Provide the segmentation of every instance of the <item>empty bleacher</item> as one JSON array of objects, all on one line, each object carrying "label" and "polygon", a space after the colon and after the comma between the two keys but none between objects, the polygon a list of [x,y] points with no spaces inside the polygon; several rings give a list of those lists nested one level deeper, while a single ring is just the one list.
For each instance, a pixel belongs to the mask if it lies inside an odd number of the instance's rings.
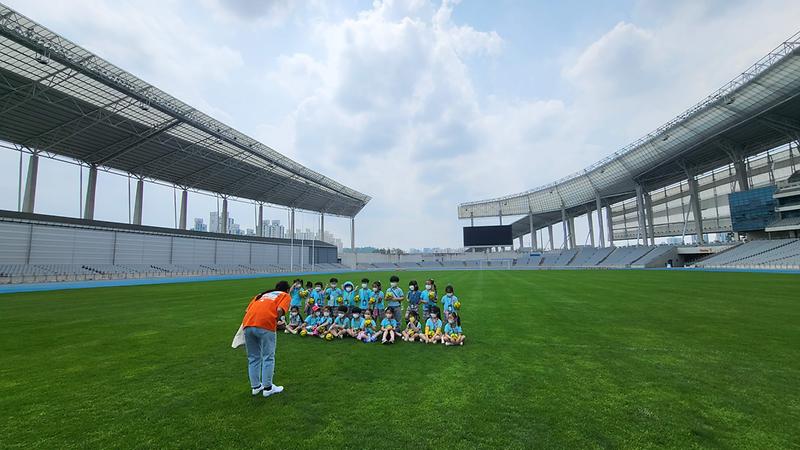
[{"label": "empty bleacher", "polygon": [[598,248],[592,247],[581,247],[578,251],[574,258],[568,262],[568,265],[580,267],[589,265],[589,260],[591,260],[597,252],[603,250]]},{"label": "empty bleacher", "polygon": [[611,254],[606,257],[606,259],[599,263],[598,266],[605,267],[627,267],[643,257],[656,247],[651,246],[632,247],[616,247]]},{"label": "empty bleacher", "polygon": [[800,268],[800,239],[777,239],[773,240],[757,240],[738,245],[727,250],[716,254],[696,263],[696,267],[717,268],[733,267],[750,268]]},{"label": "empty bleacher", "polygon": [[592,256],[588,258],[584,265],[585,266],[597,266],[609,256],[615,249],[614,247],[605,247],[603,248],[599,248],[594,252]]}]

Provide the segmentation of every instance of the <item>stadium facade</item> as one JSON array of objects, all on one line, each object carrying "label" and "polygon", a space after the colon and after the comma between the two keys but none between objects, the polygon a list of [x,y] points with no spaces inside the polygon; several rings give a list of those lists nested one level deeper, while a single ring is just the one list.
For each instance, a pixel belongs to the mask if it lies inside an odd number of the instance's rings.
[{"label": "stadium facade", "polygon": [[[514,217],[511,234],[522,243],[522,236],[530,235],[533,250],[577,249],[580,245],[575,233],[575,218],[587,216],[589,244],[593,247],[612,247],[617,240],[636,240],[638,245],[655,245],[657,237],[693,236],[694,243],[703,244],[708,233],[725,233],[737,231],[732,225],[729,195],[765,186],[780,187],[800,168],[800,33],[794,35],[733,80],[681,114],[652,132],[587,168],[541,187],[520,193],[491,199],[463,203],[458,206],[458,218],[473,221],[477,218],[497,218],[502,225],[504,217]],[[760,231],[772,230],[774,237],[796,237],[800,226],[800,218],[791,213],[781,219],[775,210],[770,212],[775,220],[784,219],[779,229],[766,224]],[[553,227],[561,225],[563,242],[553,242]],[[760,237],[756,230],[748,230],[749,237]],[[546,229],[548,242],[543,242]],[[795,206],[786,206],[786,213]]]},{"label": "stadium facade", "polygon": [[[256,236],[249,239],[248,247],[262,249],[271,257],[262,260],[240,255],[232,263],[247,265],[268,264],[291,269],[304,257],[334,265],[329,252],[317,250],[331,247],[323,242],[304,242],[302,248],[294,249],[295,210],[320,214],[320,235],[324,235],[325,215],[350,218],[351,247],[355,241],[355,217],[371,198],[294,161],[262,143],[188,105],[4,5],[0,4],[0,141],[7,142],[22,155],[28,155],[27,171],[19,200],[19,211],[0,213],[0,230],[7,244],[24,252],[0,252],[0,265],[71,264],[82,274],[88,261],[63,254],[42,254],[48,247],[40,243],[58,240],[57,235],[90,240],[87,229],[103,234],[99,242],[108,242],[94,261],[113,265],[117,251],[126,252],[113,244],[119,236],[169,236],[169,230],[142,226],[145,180],[174,187],[180,192],[178,230],[170,236],[176,241],[192,240],[228,242],[228,198],[243,199],[256,205]],[[77,222],[35,214],[39,159],[43,157],[76,163],[88,168],[89,174],[81,218]],[[94,221],[98,170],[123,174],[136,182],[131,225],[138,229]],[[222,198],[221,233],[217,236],[186,236],[188,191],[210,193]],[[266,204],[289,209],[289,239],[276,241],[263,238],[263,209]],[[130,269],[135,273],[155,264],[176,264],[176,260],[139,261],[146,266]],[[290,262],[285,266],[283,246]],[[207,259],[204,264],[215,264],[217,259]],[[37,242],[43,234],[52,237]]]}]

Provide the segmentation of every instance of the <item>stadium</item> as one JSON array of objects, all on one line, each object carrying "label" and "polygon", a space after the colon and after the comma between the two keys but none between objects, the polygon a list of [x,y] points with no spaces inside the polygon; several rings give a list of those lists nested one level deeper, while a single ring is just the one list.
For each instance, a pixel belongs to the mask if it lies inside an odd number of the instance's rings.
[{"label": "stadium", "polygon": [[[363,193],[303,164],[148,83],[14,9],[0,4],[0,147],[19,156],[18,181],[16,210],[0,210],[0,411],[0,448],[147,447],[385,448],[384,436],[418,448],[507,448],[662,447],[791,448],[799,442],[798,419],[800,246],[800,32],[790,37],[735,78],[655,130],[580,171],[524,192],[452,205],[463,228],[464,247],[455,251],[357,253],[358,216],[382,190]],[[410,280],[435,279],[441,293],[451,284],[465,307],[456,309],[467,342],[458,348],[406,343],[384,346],[343,339],[330,342],[279,334],[275,378],[287,391],[268,399],[250,397],[244,352],[229,346],[251,298],[280,281],[380,280],[386,287],[394,274],[404,290]],[[81,166],[81,217],[48,214],[36,205],[40,161]],[[105,173],[128,182],[129,223],[96,219],[96,197]],[[145,188],[158,185],[172,190],[175,227],[145,225]],[[215,232],[190,229],[189,202],[202,194],[218,199]],[[233,233],[229,205],[235,201],[252,207],[253,233]],[[325,239],[325,220],[347,223],[349,235],[344,249]],[[263,214],[271,207],[287,217],[286,234],[272,235]],[[300,237],[295,216],[314,216],[318,234]]]}]

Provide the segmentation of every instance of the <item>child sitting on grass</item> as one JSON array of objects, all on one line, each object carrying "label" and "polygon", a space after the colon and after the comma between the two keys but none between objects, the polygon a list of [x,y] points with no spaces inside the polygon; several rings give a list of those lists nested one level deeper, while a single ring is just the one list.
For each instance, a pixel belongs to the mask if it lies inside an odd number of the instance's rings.
[{"label": "child sitting on grass", "polygon": [[357,306],[355,306],[352,311],[352,315],[350,321],[350,327],[346,331],[347,335],[354,338],[358,338],[359,334],[364,331],[365,325],[365,319],[361,315],[361,309]]},{"label": "child sitting on grass", "polygon": [[333,323],[333,319],[331,316],[331,311],[330,307],[326,306],[322,310],[322,317],[318,319],[315,334],[319,336],[324,339],[327,333],[331,327]]},{"label": "child sitting on grass", "polygon": [[307,316],[304,322],[305,324],[305,333],[300,334],[305,335],[311,334],[312,335],[316,333],[316,327],[321,315],[321,310],[315,304],[312,309],[312,313]]},{"label": "child sitting on grass", "polygon": [[422,338],[425,343],[433,343],[442,342],[442,320],[438,318],[440,310],[437,306],[432,306],[429,311],[430,315],[425,324],[425,334]]},{"label": "child sitting on grass", "polygon": [[380,332],[381,332],[382,344],[388,343],[392,344],[395,342],[395,338],[396,334],[395,331],[398,327],[397,320],[394,319],[394,309],[390,307],[385,309],[385,318],[382,320]]},{"label": "child sitting on grass", "polygon": [[418,317],[418,313],[415,311],[410,311],[408,315],[407,320],[406,328],[403,332],[402,337],[404,341],[409,342],[414,342],[418,336],[421,340],[422,338],[420,334],[421,328]]},{"label": "child sitting on grass", "polygon": [[330,333],[335,337],[337,337],[341,339],[345,337],[350,326],[350,319],[346,315],[347,311],[347,307],[343,305],[338,307],[337,315],[330,329]]},{"label": "child sitting on grass", "polygon": [[442,341],[446,346],[457,345],[463,345],[465,337],[463,334],[461,326],[458,324],[457,315],[451,312],[448,316],[448,321],[445,326]]},{"label": "child sitting on grass", "polygon": [[299,312],[299,306],[291,306],[289,320],[286,325],[285,333],[298,334],[303,327],[303,319]]},{"label": "child sitting on grass", "polygon": [[376,324],[369,309],[368,308],[365,312],[364,325],[364,329],[358,334],[357,339],[361,341],[366,343],[375,341],[376,337]]},{"label": "child sitting on grass", "polygon": [[286,319],[285,315],[284,315],[277,317],[276,324],[276,331],[285,331],[286,327]]}]

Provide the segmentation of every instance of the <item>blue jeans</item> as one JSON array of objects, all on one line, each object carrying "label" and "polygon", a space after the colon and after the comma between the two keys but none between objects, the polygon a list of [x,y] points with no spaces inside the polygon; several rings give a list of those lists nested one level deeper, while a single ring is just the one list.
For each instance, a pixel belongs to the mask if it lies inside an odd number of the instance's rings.
[{"label": "blue jeans", "polygon": [[259,327],[246,327],[244,330],[245,338],[245,342],[248,358],[248,373],[252,389],[261,386],[268,387],[272,385],[272,381],[274,370],[274,365],[276,341],[276,333]]}]

